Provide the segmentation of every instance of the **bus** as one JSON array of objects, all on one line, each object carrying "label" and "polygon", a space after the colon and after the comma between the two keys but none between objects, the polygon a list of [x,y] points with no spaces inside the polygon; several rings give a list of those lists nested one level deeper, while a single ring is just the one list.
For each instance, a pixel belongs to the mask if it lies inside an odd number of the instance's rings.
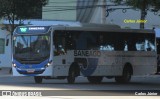
[{"label": "bus", "polygon": [[114,78],[116,82],[121,83],[126,83],[130,82],[132,76],[143,76],[153,74],[157,71],[157,58],[156,45],[155,32],[152,30],[130,29],[121,29],[118,25],[114,25],[86,24],[82,24],[78,26],[66,25],[34,26],[18,26],[15,30],[13,34],[13,40],[12,64],[13,76],[33,76],[36,83],[42,83],[43,79],[67,79],[68,83],[72,84],[75,83],[77,77],[81,76],[86,77],[90,83],[101,83],[104,77],[109,78]]},{"label": "bus", "polygon": [[157,50],[157,73],[155,74],[160,74],[160,29],[156,28],[157,29],[153,28],[155,30],[156,36]]}]

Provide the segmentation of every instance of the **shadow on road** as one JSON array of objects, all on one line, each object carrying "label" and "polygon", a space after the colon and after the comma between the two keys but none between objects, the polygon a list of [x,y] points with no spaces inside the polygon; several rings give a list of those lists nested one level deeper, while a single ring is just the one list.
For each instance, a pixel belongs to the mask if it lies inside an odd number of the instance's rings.
[{"label": "shadow on road", "polygon": [[[6,86],[7,87],[12,89],[15,88],[19,88],[23,87],[23,89],[30,90],[57,90],[55,89],[61,90],[65,89],[66,90],[71,90],[69,89],[76,90],[101,90],[99,91],[106,90],[160,90],[160,79],[158,78],[133,78],[130,83],[122,84],[117,83],[113,80],[107,79],[105,78],[101,84],[90,84],[87,80],[86,78],[80,78],[76,79],[76,80],[75,84],[69,84],[68,85],[67,80],[46,80],[44,79],[42,84],[35,84],[33,77],[17,77],[9,76],[7,77],[0,77],[0,86]],[[2,89],[4,88],[0,87],[0,89]]]}]

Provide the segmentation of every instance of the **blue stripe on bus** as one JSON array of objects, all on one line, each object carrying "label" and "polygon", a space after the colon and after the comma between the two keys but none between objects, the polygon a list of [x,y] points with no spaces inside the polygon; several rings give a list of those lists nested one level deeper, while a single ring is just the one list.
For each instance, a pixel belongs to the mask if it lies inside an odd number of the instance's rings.
[{"label": "blue stripe on bus", "polygon": [[83,66],[81,69],[81,73],[85,76],[91,76],[93,74],[97,67],[98,63],[98,58],[87,58],[88,62],[87,60],[87,67],[86,65],[84,69]]},{"label": "blue stripe on bus", "polygon": [[[16,63],[16,70],[21,74],[25,75],[34,76],[38,74],[42,74],[45,70],[46,69],[45,65],[48,63],[48,59],[44,61],[39,64],[22,64],[19,62],[15,60],[14,61],[15,65]],[[28,69],[34,69],[36,70],[32,73],[28,73],[27,70]]]}]

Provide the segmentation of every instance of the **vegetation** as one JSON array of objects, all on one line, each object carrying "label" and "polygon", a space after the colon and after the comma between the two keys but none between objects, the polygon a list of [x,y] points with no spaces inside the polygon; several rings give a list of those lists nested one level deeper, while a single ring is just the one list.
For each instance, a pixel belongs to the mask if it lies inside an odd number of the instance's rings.
[{"label": "vegetation", "polygon": [[3,18],[8,19],[11,26],[11,31],[10,31],[12,35],[12,33],[15,27],[15,23],[14,25],[15,20],[20,20],[32,18],[36,18],[38,16],[35,16],[39,14],[37,13],[42,13],[42,6],[46,5],[48,2],[48,0],[0,0],[0,18]]}]

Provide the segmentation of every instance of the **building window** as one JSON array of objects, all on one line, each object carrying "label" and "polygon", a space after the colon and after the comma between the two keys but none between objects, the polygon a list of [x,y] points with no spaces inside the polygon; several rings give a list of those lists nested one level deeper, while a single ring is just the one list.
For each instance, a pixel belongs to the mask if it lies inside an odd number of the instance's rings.
[{"label": "building window", "polygon": [[0,54],[4,54],[5,50],[5,39],[1,38],[0,39]]}]

